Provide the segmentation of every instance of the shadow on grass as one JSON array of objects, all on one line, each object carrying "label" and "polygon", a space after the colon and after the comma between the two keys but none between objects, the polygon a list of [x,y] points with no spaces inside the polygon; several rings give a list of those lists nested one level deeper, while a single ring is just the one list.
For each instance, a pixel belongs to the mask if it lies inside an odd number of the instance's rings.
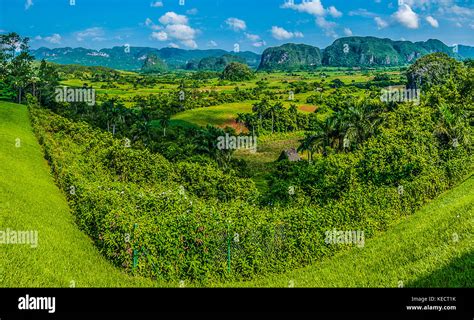
[{"label": "shadow on grass", "polygon": [[454,259],[449,264],[442,268],[437,270],[426,276],[406,284],[407,287],[415,287],[430,288],[434,287],[449,288],[470,287],[471,289],[474,285],[474,250],[458,258]]}]

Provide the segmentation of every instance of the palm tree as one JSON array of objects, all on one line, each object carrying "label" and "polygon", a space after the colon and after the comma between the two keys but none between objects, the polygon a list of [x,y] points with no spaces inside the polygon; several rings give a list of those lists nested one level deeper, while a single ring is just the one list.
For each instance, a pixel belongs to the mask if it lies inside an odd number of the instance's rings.
[{"label": "palm tree", "polygon": [[456,147],[457,145],[461,143],[465,145],[469,143],[469,136],[466,132],[466,126],[463,120],[465,116],[462,114],[457,114],[451,111],[450,107],[443,103],[438,106],[439,111],[439,115],[438,124],[435,130],[435,134],[448,140],[446,143],[451,144]]},{"label": "palm tree", "polygon": [[169,126],[170,122],[170,117],[169,113],[165,112],[161,112],[159,116],[159,121],[160,125],[163,129],[163,136],[166,136],[166,130]]},{"label": "palm tree", "polygon": [[267,113],[268,109],[268,103],[266,99],[265,99],[260,102],[254,104],[252,108],[252,112],[256,113],[259,119],[259,131],[260,133],[262,122],[262,116]]}]

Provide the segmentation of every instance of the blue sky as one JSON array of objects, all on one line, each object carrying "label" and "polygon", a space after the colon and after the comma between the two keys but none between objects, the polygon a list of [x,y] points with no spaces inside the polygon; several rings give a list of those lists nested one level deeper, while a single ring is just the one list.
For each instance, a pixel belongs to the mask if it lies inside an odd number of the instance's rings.
[{"label": "blue sky", "polygon": [[336,38],[350,35],[386,37],[396,40],[418,41],[436,38],[449,45],[458,44],[474,45],[474,0],[261,0],[49,0],[0,0],[0,32],[14,31],[31,38],[31,47],[83,47],[97,49],[126,45],[137,46],[195,48],[199,49],[220,48],[231,51],[238,44],[240,51],[248,50],[260,52],[267,47],[290,42],[311,44],[323,48],[331,44]]}]

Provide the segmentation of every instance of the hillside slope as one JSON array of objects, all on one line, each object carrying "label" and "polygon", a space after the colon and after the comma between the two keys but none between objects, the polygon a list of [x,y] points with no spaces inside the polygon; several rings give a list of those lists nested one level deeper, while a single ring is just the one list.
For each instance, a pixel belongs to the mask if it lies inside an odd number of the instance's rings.
[{"label": "hillside slope", "polygon": [[25,231],[36,230],[38,234],[38,244],[35,249],[26,244],[0,244],[0,287],[68,287],[72,285],[79,287],[156,286],[157,282],[141,278],[135,278],[127,275],[111,265],[98,252],[90,239],[77,228],[65,197],[55,185],[47,163],[43,158],[43,153],[31,129],[28,117],[28,112],[25,106],[11,103],[0,102],[0,231],[12,230]]},{"label": "hillside slope", "polygon": [[248,282],[232,283],[226,286],[239,287],[288,287],[290,283],[296,287],[423,287],[474,287],[474,242],[472,236],[474,224],[474,175],[466,181],[429,203],[415,214],[393,226],[386,232],[365,241],[365,246],[344,251],[305,268]]}]

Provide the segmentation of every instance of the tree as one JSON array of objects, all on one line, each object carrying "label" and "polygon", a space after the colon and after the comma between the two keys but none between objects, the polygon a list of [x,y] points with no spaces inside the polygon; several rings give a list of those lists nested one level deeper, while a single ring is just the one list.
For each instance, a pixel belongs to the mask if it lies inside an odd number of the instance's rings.
[{"label": "tree", "polygon": [[231,62],[224,70],[221,75],[221,79],[225,80],[236,81],[244,81],[252,79],[254,76],[253,72],[250,69],[247,65],[241,63],[235,62]]},{"label": "tree", "polygon": [[4,35],[0,35],[0,79],[6,83],[11,87],[15,88],[17,92],[17,97],[18,103],[22,103],[22,97],[24,94],[25,89],[29,84],[33,76],[32,63],[34,59],[28,52],[29,48],[28,44],[29,40],[27,37],[23,38],[16,33],[11,33]]},{"label": "tree", "polygon": [[170,114],[167,112],[161,111],[159,114],[159,121],[160,125],[163,129],[163,136],[166,136],[166,130],[169,126],[170,122]]},{"label": "tree", "polygon": [[55,98],[55,89],[59,84],[59,75],[55,67],[50,63],[48,63],[43,59],[40,64],[38,72],[38,78],[39,78],[37,94],[38,94],[38,99],[42,105],[47,106],[51,106],[56,103]]}]

